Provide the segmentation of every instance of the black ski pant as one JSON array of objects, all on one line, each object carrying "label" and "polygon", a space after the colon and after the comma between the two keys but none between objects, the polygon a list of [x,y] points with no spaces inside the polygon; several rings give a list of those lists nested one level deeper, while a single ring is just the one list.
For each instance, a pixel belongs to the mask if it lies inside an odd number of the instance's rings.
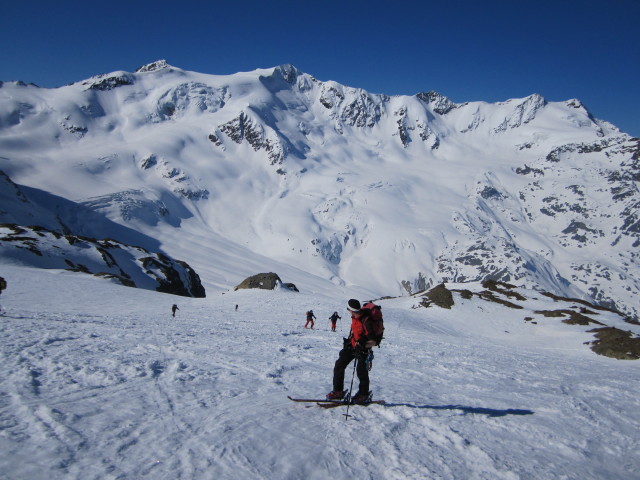
[{"label": "black ski pant", "polygon": [[359,384],[358,394],[368,395],[369,389],[369,374],[366,362],[366,358],[367,354],[366,350],[356,352],[354,348],[349,345],[341,350],[334,367],[333,382],[333,391],[344,391],[344,383],[345,371],[348,365],[355,359],[357,360],[356,372],[360,383]]}]

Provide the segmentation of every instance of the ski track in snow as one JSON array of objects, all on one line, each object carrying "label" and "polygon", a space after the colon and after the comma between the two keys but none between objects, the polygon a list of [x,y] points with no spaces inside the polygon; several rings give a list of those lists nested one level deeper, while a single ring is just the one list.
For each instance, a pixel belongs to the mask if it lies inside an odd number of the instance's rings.
[{"label": "ski track in snow", "polygon": [[[8,479],[236,479],[240,478],[331,479],[631,479],[640,471],[640,363],[617,361],[597,356],[573,337],[530,344],[534,326],[515,322],[508,335],[500,319],[472,318],[463,307],[455,314],[435,308],[412,310],[404,299],[383,303],[387,340],[376,350],[371,379],[374,395],[388,404],[350,407],[351,418],[345,421],[346,406],[324,411],[311,404],[289,402],[286,395],[322,398],[331,388],[332,367],[349,327],[343,299],[285,292],[239,291],[197,300],[126,288],[81,275],[2,266],[10,287],[1,295],[7,316],[1,317],[0,444],[0,477]],[[316,330],[304,330],[304,312],[312,307],[317,314]],[[342,316],[336,333],[330,331],[328,316],[336,309]],[[172,302],[180,305],[175,319],[169,314]],[[463,330],[464,321],[476,323],[473,330]],[[451,315],[469,315],[457,323]]]}]

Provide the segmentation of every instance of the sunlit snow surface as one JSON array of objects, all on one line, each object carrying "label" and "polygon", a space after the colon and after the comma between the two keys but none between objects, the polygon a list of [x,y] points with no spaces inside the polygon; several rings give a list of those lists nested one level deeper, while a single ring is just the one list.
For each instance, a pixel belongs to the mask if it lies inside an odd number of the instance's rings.
[{"label": "sunlit snow surface", "polygon": [[[454,309],[418,308],[415,297],[382,301],[387,338],[376,351],[371,378],[375,398],[387,400],[385,406],[351,407],[351,418],[345,421],[346,406],[325,411],[315,406],[290,402],[286,395],[322,398],[331,388],[332,367],[349,327],[344,305],[351,292],[298,284],[302,294],[282,290],[215,293],[204,299],[183,298],[118,286],[101,279],[75,273],[2,265],[0,273],[9,283],[0,300],[6,315],[0,318],[0,477],[12,480],[99,479],[458,479],[633,479],[640,470],[640,362],[615,360],[595,355],[584,343],[593,339],[585,327],[567,325],[531,312],[552,307],[553,302],[529,290],[523,311],[456,295]],[[614,315],[601,312],[597,320],[640,333],[640,327],[623,323]],[[303,330],[304,312],[312,307],[318,318],[315,330]],[[336,309],[342,316],[336,333],[330,331],[328,317]],[[169,308],[175,302],[181,308],[173,319]]]}]

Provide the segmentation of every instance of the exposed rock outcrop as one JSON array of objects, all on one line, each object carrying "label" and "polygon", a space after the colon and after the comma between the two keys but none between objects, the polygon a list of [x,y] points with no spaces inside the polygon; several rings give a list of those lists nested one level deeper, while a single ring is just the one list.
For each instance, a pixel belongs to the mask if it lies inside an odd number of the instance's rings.
[{"label": "exposed rock outcrop", "polygon": [[196,272],[186,263],[169,257],[159,252],[151,252],[141,247],[127,245],[111,239],[98,239],[57,232],[41,227],[29,227],[12,224],[0,224],[0,256],[10,258],[19,263],[39,268],[65,269],[111,279],[124,286],[142,288],[170,294],[200,298],[205,297],[205,291]]},{"label": "exposed rock outcrop", "polygon": [[260,289],[273,290],[277,288],[286,288],[297,292],[298,290],[294,284],[290,283],[283,283],[279,276],[275,273],[260,273],[247,278],[233,289],[235,290],[244,289]]}]

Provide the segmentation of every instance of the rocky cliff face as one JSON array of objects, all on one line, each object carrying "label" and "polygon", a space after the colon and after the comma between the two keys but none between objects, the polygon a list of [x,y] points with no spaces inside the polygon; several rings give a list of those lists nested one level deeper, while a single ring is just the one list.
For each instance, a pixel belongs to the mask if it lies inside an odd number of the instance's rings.
[{"label": "rocky cliff face", "polygon": [[[186,263],[169,257],[161,252],[154,252],[140,246],[128,245],[111,238],[99,239],[79,234],[81,230],[88,233],[109,232],[117,236],[126,237],[126,233],[119,226],[92,214],[92,209],[67,202],[59,209],[50,204],[58,200],[47,194],[40,198],[46,200],[44,205],[38,201],[38,192],[25,192],[23,188],[13,182],[4,172],[0,171],[0,197],[3,207],[0,211],[0,258],[9,259],[13,262],[39,268],[65,269],[110,279],[125,286],[149,289],[181,296],[205,297],[205,290],[196,272]],[[73,217],[78,217],[91,224],[86,228],[80,227]],[[144,237],[133,233],[130,239],[146,243]]]},{"label": "rocky cliff face", "polygon": [[64,269],[93,275],[113,280],[124,286],[148,289],[176,295],[194,297],[205,297],[205,291],[196,272],[187,263],[171,259],[164,254],[151,252],[143,248],[128,245],[109,239],[96,239],[51,231],[41,227],[26,227],[13,224],[0,224],[0,256],[13,259],[14,262],[38,268]]}]

